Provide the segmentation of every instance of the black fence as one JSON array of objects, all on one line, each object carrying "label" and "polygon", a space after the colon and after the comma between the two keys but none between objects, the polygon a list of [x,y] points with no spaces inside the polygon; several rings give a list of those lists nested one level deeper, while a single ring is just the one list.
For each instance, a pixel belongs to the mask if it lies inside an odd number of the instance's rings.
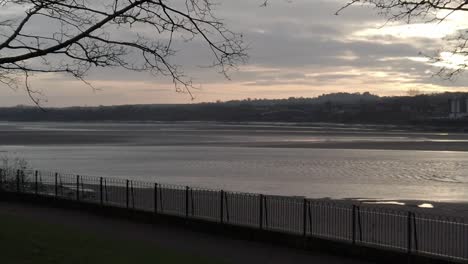
[{"label": "black fence", "polygon": [[16,171],[0,169],[0,190],[8,192],[29,193],[104,205],[178,216],[187,218],[200,219],[226,224],[250,227],[308,237],[315,237],[417,254],[435,256],[449,260],[468,261],[468,224],[465,219],[446,216],[437,216],[414,212],[384,208],[373,205],[356,205],[347,201],[312,200],[301,197],[290,197],[234,192],[119,179],[25,170]]}]

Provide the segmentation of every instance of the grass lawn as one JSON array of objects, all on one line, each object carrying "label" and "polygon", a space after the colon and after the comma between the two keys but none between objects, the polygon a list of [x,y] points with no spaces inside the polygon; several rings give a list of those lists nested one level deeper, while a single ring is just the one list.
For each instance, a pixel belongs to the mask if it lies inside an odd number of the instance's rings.
[{"label": "grass lawn", "polygon": [[23,264],[27,263],[42,264],[52,264],[56,263],[71,264],[136,264],[181,263],[214,264],[219,262],[183,254],[182,252],[172,252],[155,247],[148,243],[122,240],[115,240],[107,239],[91,233],[64,226],[57,226],[44,223],[38,223],[28,219],[24,219],[13,216],[0,214],[0,262],[7,264]]}]

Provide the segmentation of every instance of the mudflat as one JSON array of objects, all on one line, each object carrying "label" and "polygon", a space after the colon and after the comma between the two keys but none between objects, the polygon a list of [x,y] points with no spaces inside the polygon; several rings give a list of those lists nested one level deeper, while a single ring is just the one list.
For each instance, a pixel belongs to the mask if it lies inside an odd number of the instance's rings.
[{"label": "mudflat", "polygon": [[329,124],[292,125],[258,124],[236,124],[195,122],[181,123],[29,123],[10,123],[2,122],[0,126],[0,145],[35,145],[121,145],[144,146],[226,146],[282,148],[307,148],[409,150],[460,151],[468,151],[468,135],[461,133],[449,133],[433,131],[418,131],[405,128],[370,126],[349,126]]}]

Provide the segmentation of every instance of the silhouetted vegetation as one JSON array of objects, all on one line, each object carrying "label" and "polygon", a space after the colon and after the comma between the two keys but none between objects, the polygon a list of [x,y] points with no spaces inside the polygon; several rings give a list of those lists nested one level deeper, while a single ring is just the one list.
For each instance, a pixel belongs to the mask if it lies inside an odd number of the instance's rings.
[{"label": "silhouetted vegetation", "polygon": [[337,93],[321,95],[315,98],[292,98],[275,100],[267,99],[250,99],[235,101],[193,104],[167,105],[133,105],[86,107],[47,108],[45,112],[36,107],[24,106],[5,108],[0,108],[0,120],[9,121],[144,121],[219,121],[242,122],[253,121],[276,122],[329,122],[352,123],[401,124],[439,120],[444,120],[449,114],[449,99],[463,94],[457,93],[423,94],[412,96],[380,97],[367,92],[363,93]]}]

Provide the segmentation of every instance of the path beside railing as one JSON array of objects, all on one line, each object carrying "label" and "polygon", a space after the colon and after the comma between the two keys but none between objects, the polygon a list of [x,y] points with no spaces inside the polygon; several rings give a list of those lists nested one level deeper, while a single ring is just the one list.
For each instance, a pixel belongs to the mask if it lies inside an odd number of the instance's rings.
[{"label": "path beside railing", "polygon": [[[45,223],[73,228],[79,232],[92,233],[107,240],[118,241],[122,243],[143,242],[163,250],[182,253],[186,255],[200,256],[206,259],[212,259],[214,264],[218,261],[224,263],[263,264],[311,263],[320,264],[362,264],[371,263],[338,256],[333,256],[318,252],[310,252],[256,242],[232,239],[226,237],[210,235],[203,233],[166,225],[148,225],[111,217],[102,217],[81,211],[66,210],[40,205],[33,205],[22,203],[0,202],[0,218],[4,215],[27,219],[40,223]],[[139,252],[129,252],[134,255]]]},{"label": "path beside railing", "polygon": [[373,205],[357,205],[344,201],[330,201],[291,197],[244,193],[135,181],[98,177],[93,177],[37,171],[9,171],[1,170],[0,175],[0,189],[13,193],[27,193],[47,197],[54,197],[88,203],[111,206],[180,217],[188,219],[196,219],[283,233],[296,236],[320,238],[353,244],[386,249],[411,254],[432,256],[448,260],[464,262],[468,261],[468,224],[465,219],[443,216],[426,215],[422,213],[384,208]]}]

